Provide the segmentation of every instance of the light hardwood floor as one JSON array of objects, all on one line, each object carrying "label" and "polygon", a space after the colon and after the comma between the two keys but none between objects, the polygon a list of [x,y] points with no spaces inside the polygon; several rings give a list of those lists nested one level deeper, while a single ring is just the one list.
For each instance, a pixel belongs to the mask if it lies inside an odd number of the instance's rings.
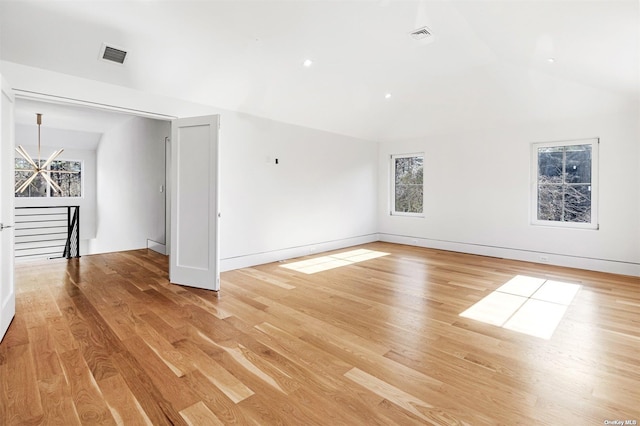
[{"label": "light hardwood floor", "polygon": [[[223,273],[220,298],[210,292],[168,284],[167,257],[145,250],[90,256],[70,261],[62,260],[20,264],[16,266],[17,314],[0,347],[0,417],[3,425],[73,424],[179,424],[404,425],[408,424],[601,425],[607,420],[640,420],[640,279],[621,276],[375,242],[359,247],[389,253],[385,256],[310,275],[281,267],[292,262],[277,263]],[[464,318],[458,315],[517,274],[579,283],[583,285],[552,338],[545,340]]]}]

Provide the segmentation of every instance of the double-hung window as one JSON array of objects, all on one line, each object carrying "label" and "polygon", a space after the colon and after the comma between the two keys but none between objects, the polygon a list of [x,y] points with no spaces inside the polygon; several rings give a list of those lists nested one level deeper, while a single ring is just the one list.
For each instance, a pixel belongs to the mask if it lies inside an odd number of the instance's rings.
[{"label": "double-hung window", "polygon": [[597,217],[598,163],[598,139],[582,140],[533,144],[533,181],[532,224],[597,229],[598,225]]},{"label": "double-hung window", "polygon": [[391,155],[391,215],[423,216],[423,172],[424,154]]}]

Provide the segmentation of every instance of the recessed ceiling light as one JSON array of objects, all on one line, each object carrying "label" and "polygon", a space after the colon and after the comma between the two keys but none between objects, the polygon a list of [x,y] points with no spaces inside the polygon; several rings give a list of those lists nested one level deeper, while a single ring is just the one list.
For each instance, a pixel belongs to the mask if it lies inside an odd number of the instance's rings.
[{"label": "recessed ceiling light", "polygon": [[314,62],[309,59],[307,59],[303,62],[303,66],[306,67],[310,67],[313,63]]},{"label": "recessed ceiling light", "polygon": [[555,58],[551,58],[553,57],[549,58],[546,60],[550,63],[554,63],[555,62]]},{"label": "recessed ceiling light", "polygon": [[391,93],[386,93],[384,97],[386,98],[384,99],[388,99],[392,96]]}]

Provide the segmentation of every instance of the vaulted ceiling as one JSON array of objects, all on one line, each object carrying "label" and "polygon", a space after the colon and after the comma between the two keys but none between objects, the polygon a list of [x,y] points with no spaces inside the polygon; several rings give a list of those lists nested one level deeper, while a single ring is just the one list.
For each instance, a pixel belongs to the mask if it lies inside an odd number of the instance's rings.
[{"label": "vaulted ceiling", "polygon": [[[418,137],[461,127],[499,125],[504,122],[541,121],[554,117],[596,114],[603,104],[625,100],[637,103],[640,74],[640,10],[638,0],[474,1],[398,1],[390,0],[366,1],[147,1],[0,1],[0,59],[223,108],[245,112],[286,122],[372,140],[389,140]],[[129,51],[124,66],[98,60],[100,48],[105,42]],[[419,42],[408,33],[426,25],[434,35]],[[314,62],[308,67],[302,66],[306,58]]]}]

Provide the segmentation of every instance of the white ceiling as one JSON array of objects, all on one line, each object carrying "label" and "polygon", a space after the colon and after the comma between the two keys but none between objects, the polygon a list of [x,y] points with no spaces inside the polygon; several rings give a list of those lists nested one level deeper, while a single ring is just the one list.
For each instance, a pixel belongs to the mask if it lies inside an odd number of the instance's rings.
[{"label": "white ceiling", "polygon": [[[569,115],[597,113],[599,106],[614,99],[637,100],[639,83],[640,8],[637,0],[444,1],[305,1],[82,1],[0,1],[0,59],[9,61],[288,122],[373,140],[390,140],[423,136],[463,126],[493,126],[508,121],[534,121]],[[97,60],[103,41],[130,51],[123,67]],[[408,32],[427,25],[436,36],[426,43],[413,40]],[[305,58],[315,61],[309,68],[301,66]]]}]

